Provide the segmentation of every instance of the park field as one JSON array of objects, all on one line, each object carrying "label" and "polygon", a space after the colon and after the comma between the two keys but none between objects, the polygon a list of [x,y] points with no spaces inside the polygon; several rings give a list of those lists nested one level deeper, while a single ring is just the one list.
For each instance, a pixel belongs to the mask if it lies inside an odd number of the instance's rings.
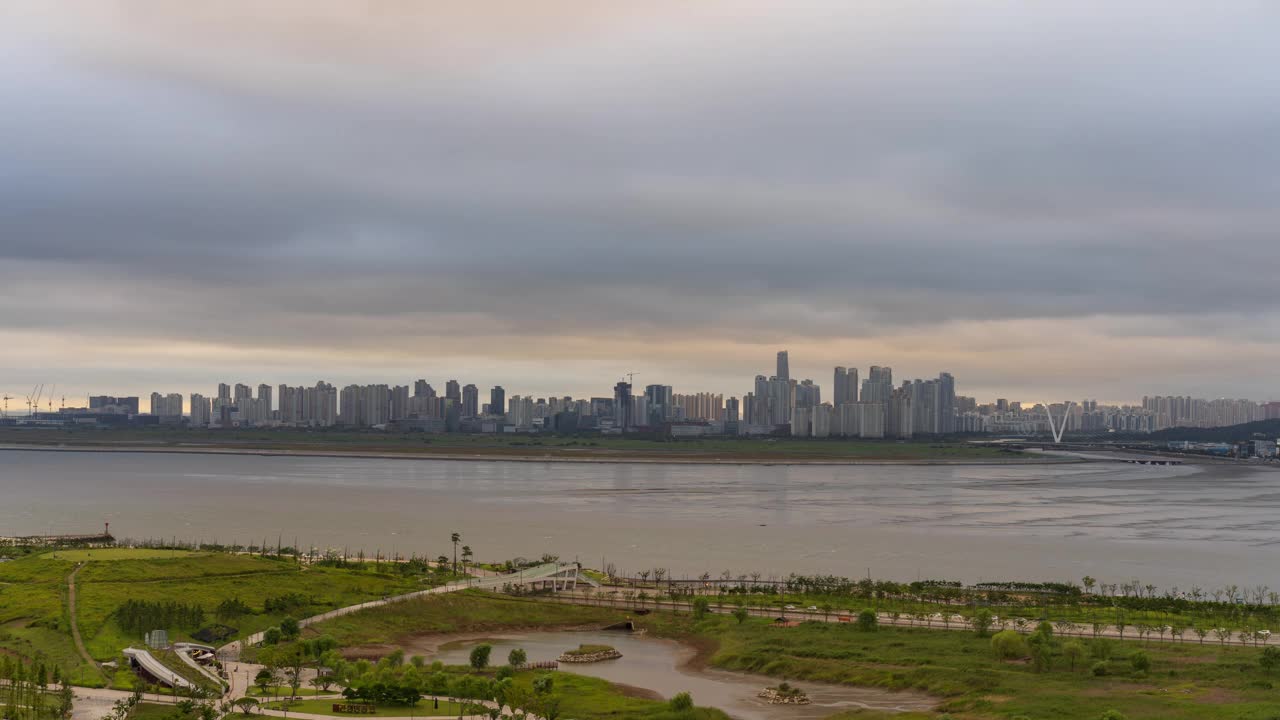
[{"label": "park field", "polygon": [[[952,720],[1011,720],[1015,718],[1053,718],[1059,720],[1096,720],[1109,710],[1117,710],[1130,720],[1274,720],[1280,716],[1280,671],[1266,671],[1261,664],[1262,648],[1205,644],[1054,638],[1048,664],[1038,670],[1026,658],[999,659],[992,650],[992,640],[968,630],[884,627],[866,633],[849,624],[806,622],[794,627],[777,627],[769,619],[711,615],[696,621],[689,612],[655,611],[634,621],[652,636],[681,640],[698,649],[692,665],[771,676],[804,687],[805,681],[923,692],[937,699],[937,712],[892,715],[899,720],[948,717]],[[342,624],[326,623],[307,631],[332,635],[346,646],[385,645],[415,634],[466,632],[500,628],[602,626],[626,617],[626,610],[569,606],[473,593],[419,600],[397,607],[375,609],[341,618]],[[855,711],[837,717],[865,720],[890,716]],[[624,713],[615,717],[646,717]]]},{"label": "park field", "polygon": [[60,560],[79,563],[80,562],[95,561],[102,562],[128,560],[152,560],[197,557],[208,557],[208,554],[182,550],[135,548],[100,548],[96,549],[75,549],[59,550],[49,553],[43,557],[50,560]]},{"label": "park field", "polygon": [[[76,621],[89,655],[98,662],[118,659],[122,648],[142,643],[141,634],[125,630],[116,620],[116,611],[127,601],[179,602],[200,607],[204,614],[203,627],[217,623],[233,627],[239,637],[277,625],[285,616],[303,617],[376,598],[431,587],[433,578],[402,575],[396,566],[367,564],[346,568],[298,565],[290,559],[213,553],[115,548],[34,554],[0,565],[0,650],[24,657],[40,656],[63,669],[75,684],[103,686],[109,679],[81,657],[73,641],[70,624]],[[249,609],[232,617],[217,618],[218,604],[235,597]],[[77,599],[74,619],[68,603],[68,578],[81,562],[76,578]],[[197,627],[167,627],[171,640],[190,640]],[[291,597],[286,608],[266,609],[269,598]],[[129,674],[121,671],[112,680],[129,683]]]},{"label": "park field", "polygon": [[965,442],[897,441],[796,438],[747,438],[725,437],[684,439],[602,436],[435,434],[368,431],[281,429],[191,429],[154,427],[150,428],[98,429],[83,428],[20,430],[0,428],[0,445],[73,449],[143,450],[177,452],[274,452],[299,454],[477,459],[548,459],[614,461],[730,462],[762,463],[785,462],[1046,462],[1055,460],[1009,449]]}]

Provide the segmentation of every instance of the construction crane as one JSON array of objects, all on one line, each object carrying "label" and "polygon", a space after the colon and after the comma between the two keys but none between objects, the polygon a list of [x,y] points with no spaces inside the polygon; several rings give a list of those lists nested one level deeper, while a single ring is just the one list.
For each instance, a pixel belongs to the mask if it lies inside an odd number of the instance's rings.
[{"label": "construction crane", "polygon": [[36,412],[38,412],[39,402],[43,393],[44,384],[33,387],[32,393],[27,396],[28,415],[28,419],[34,418]]},{"label": "construction crane", "polygon": [[52,413],[53,409],[52,406],[52,402],[53,398],[56,393],[56,384],[54,384],[52,389],[48,397],[47,405],[49,413]]},{"label": "construction crane", "polygon": [[628,379],[628,384],[634,385],[634,375],[639,373],[630,372],[624,373]]},{"label": "construction crane", "polygon": [[8,405],[8,401],[12,399],[17,399],[5,394],[2,399],[4,403],[3,408],[3,415],[0,415],[0,417],[7,417]]}]

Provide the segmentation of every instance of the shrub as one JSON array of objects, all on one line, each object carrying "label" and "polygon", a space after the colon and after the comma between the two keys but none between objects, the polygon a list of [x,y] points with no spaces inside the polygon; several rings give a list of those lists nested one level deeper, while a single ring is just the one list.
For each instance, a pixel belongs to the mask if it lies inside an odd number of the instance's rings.
[{"label": "shrub", "polygon": [[1100,716],[1099,720],[1126,720],[1126,717],[1117,710],[1111,709],[1106,711]]},{"label": "shrub", "polygon": [[686,712],[693,709],[694,705],[690,692],[681,692],[672,697],[669,703],[671,710],[679,712]]},{"label": "shrub", "polygon": [[266,645],[278,645],[283,636],[281,629],[273,626],[264,631],[263,642]]},{"label": "shrub", "polygon": [[478,670],[483,669],[488,666],[490,655],[492,650],[492,646],[488,644],[481,644],[472,649],[469,660],[472,667]]},{"label": "shrub", "polygon": [[710,601],[704,596],[699,596],[694,598],[692,605],[692,612],[695,620],[701,620],[705,618],[709,612],[710,608]]},{"label": "shrub", "polygon": [[980,637],[984,637],[988,634],[993,623],[993,615],[989,609],[982,608],[975,613],[972,619],[972,623],[976,634]]},{"label": "shrub", "polygon": [[1091,671],[1092,675],[1099,677],[1105,676],[1109,674],[1109,667],[1107,661],[1097,661],[1091,667]]},{"label": "shrub", "polygon": [[1145,673],[1150,670],[1151,662],[1149,656],[1144,651],[1137,651],[1131,655],[1129,659],[1132,669],[1138,673]]},{"label": "shrub", "polygon": [[1274,647],[1266,647],[1262,652],[1259,658],[1259,663],[1263,670],[1269,673],[1280,667],[1280,648]]},{"label": "shrub", "polygon": [[865,609],[858,614],[856,626],[860,631],[869,632],[877,630],[878,626],[878,618],[875,612],[869,609]]},{"label": "shrub", "polygon": [[993,636],[991,644],[993,652],[998,659],[1013,659],[1025,657],[1027,653],[1026,643],[1020,634],[1010,629],[1001,631]]}]

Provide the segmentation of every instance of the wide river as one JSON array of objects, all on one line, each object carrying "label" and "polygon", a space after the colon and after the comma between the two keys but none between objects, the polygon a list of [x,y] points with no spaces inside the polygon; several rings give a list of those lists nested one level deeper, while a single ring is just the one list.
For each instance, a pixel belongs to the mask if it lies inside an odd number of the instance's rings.
[{"label": "wide river", "polygon": [[494,462],[0,450],[0,535],[93,532],[109,521],[115,536],[248,543],[269,542],[386,553],[451,554],[449,535],[456,530],[483,561],[552,553],[596,567],[608,562],[627,573],[662,566],[676,577],[760,572],[765,578],[796,572],[899,579],[942,578],[972,581],[1016,579],[1075,580],[1089,574],[1104,582],[1140,581],[1167,587],[1280,585],[1280,471],[1223,465],[1139,466],[1115,463],[965,466],[790,466]]}]

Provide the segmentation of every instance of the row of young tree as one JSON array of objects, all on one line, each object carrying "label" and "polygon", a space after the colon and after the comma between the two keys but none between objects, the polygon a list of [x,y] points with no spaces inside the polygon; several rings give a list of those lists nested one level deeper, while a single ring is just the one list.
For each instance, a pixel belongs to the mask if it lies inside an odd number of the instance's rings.
[{"label": "row of young tree", "polygon": [[115,612],[116,621],[122,629],[128,632],[147,632],[152,630],[174,628],[193,630],[203,625],[205,618],[204,610],[199,605],[172,601],[127,600],[119,606]]},{"label": "row of young tree", "polygon": [[7,720],[50,720],[70,717],[74,698],[72,690],[58,667],[47,665],[41,658],[30,662],[4,655],[0,657],[0,705]]},{"label": "row of young tree", "polygon": [[820,606],[824,604],[845,605],[854,600],[869,601],[883,609],[915,614],[926,609],[922,606],[1003,608],[1003,614],[1045,618],[1066,617],[1101,619],[1129,613],[1165,616],[1163,625],[1228,626],[1243,632],[1280,624],[1280,596],[1263,584],[1246,590],[1233,586],[1207,593],[1198,587],[1184,593],[1175,588],[1161,594],[1156,587],[1133,582],[1118,585],[1102,584],[1087,576],[1081,584],[1057,583],[994,582],[965,587],[954,581],[923,581],[904,583],[866,579],[855,580],[831,575],[792,575],[781,581],[761,581],[759,573],[735,577],[727,570],[716,580],[708,572],[695,581],[669,579],[667,572],[661,568],[640,573],[638,578],[619,580],[615,586],[629,588],[632,597],[653,598],[668,597],[677,601],[701,594],[740,599],[749,604],[784,605],[792,601]]}]

